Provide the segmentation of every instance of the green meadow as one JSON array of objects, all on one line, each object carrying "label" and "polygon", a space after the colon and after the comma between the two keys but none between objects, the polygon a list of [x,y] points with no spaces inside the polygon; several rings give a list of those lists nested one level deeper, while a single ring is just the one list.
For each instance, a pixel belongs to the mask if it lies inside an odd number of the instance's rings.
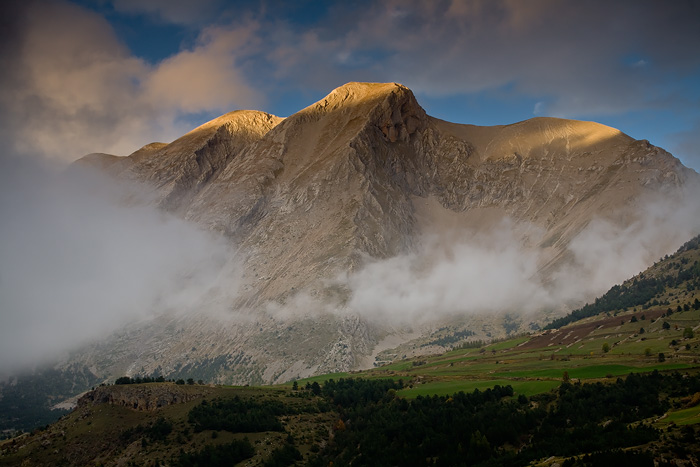
[{"label": "green meadow", "polygon": [[[600,317],[589,318],[563,328],[562,335],[581,332],[575,341],[559,344],[555,334],[550,340],[546,333],[521,336],[487,345],[481,348],[457,349],[442,354],[403,360],[369,370],[318,376],[299,381],[300,384],[350,377],[403,379],[405,386],[398,394],[409,399],[419,396],[448,395],[461,391],[483,390],[498,385],[511,385],[516,393],[528,396],[548,392],[567,379],[574,382],[605,381],[635,373],[665,371],[697,372],[700,368],[700,311],[691,309],[653,320],[644,318],[633,320],[631,316],[641,316],[640,312],[619,313],[615,318],[616,324],[606,327],[592,326]],[[684,329],[695,329],[693,338],[684,337]],[[588,325],[584,332],[578,331]],[[662,325],[668,323],[667,329]]]},{"label": "green meadow", "polygon": [[700,405],[696,405],[695,407],[675,410],[670,411],[663,419],[657,422],[657,426],[666,426],[673,424],[680,426],[695,424],[700,423]]}]

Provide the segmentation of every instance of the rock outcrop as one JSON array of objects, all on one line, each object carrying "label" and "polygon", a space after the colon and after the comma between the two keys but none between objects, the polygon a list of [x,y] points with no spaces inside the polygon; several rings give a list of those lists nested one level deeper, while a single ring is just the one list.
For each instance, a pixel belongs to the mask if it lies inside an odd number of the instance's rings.
[{"label": "rock outcrop", "polygon": [[148,384],[101,386],[88,392],[78,400],[78,407],[101,404],[107,404],[120,406],[139,411],[153,411],[166,406],[183,403],[202,398],[211,393],[211,388],[204,386],[184,386],[171,383],[152,383]]}]

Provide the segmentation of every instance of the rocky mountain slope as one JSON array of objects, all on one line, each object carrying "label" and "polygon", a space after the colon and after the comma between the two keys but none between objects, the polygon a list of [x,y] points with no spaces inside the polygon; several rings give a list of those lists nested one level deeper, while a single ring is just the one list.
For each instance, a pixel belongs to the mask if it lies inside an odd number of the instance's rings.
[{"label": "rocky mountain slope", "polygon": [[455,217],[462,227],[481,222],[486,209],[490,216],[510,216],[516,220],[529,222],[545,231],[532,242],[551,250],[556,258],[572,238],[596,215],[617,215],[647,192],[670,191],[696,175],[668,153],[643,141],[637,141],[612,128],[593,123],[540,117],[508,126],[486,127],[453,124],[428,117],[407,88],[396,84],[351,83],[335,90],[321,101],[285,119],[253,111],[232,112],[199,127],[171,144],[150,144],[126,158],[92,155],[119,177],[149,182],[155,189],[157,205],[230,236],[242,250],[250,253],[247,266],[257,271],[257,278],[249,278],[254,304],[286,296],[294,289],[316,285],[319,280],[357,266],[362,253],[374,257],[389,257],[408,250],[425,230],[443,230],[444,217]]},{"label": "rocky mountain slope", "polygon": [[[452,235],[461,238],[489,232],[506,219],[518,226],[518,241],[538,255],[538,272],[545,283],[571,260],[570,244],[594,219],[602,217],[624,228],[639,218],[637,207],[646,199],[660,194],[680,197],[685,188],[697,182],[699,176],[664,150],[599,124],[541,117],[507,126],[481,127],[446,122],[427,116],[410,90],[399,84],[348,83],[325,98],[285,119],[254,111],[231,112],[193,130],[170,144],[153,143],[124,158],[94,153],[80,163],[100,167],[119,179],[147,183],[155,205],[226,236],[238,252],[242,273],[241,284],[229,306],[231,310],[244,310],[247,318],[222,321],[196,312],[187,316],[165,316],[114,335],[110,340],[72,357],[102,374],[162,374],[238,383],[277,382],[321,372],[350,369],[370,364],[375,353],[401,340],[430,333],[439,324],[430,320],[430,308],[421,327],[381,325],[352,309],[352,288],[334,278],[359,272],[366,263],[419,251],[428,238],[438,238],[438,244],[450,244]],[[677,248],[676,239],[669,235],[667,245],[655,245],[662,254]],[[492,325],[488,332],[493,338],[506,332]],[[481,318],[470,315],[461,321],[464,326]],[[485,326],[478,326],[476,337],[485,337]]]}]

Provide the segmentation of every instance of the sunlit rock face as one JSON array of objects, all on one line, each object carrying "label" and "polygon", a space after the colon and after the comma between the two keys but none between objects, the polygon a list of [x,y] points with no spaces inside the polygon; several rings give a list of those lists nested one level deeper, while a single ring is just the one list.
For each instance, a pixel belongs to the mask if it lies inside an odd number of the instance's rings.
[{"label": "sunlit rock face", "polygon": [[[506,126],[482,127],[445,122],[426,115],[409,89],[399,84],[348,83],[321,100],[285,119],[254,111],[233,111],[198,128],[169,144],[153,143],[124,158],[92,153],[80,163],[98,166],[120,179],[144,182],[151,188],[153,204],[226,236],[238,252],[242,263],[241,285],[228,306],[233,312],[245,310],[247,319],[219,320],[199,314],[176,318],[162,318],[115,336],[110,343],[79,357],[106,373],[125,370],[133,374],[189,372],[193,378],[240,383],[277,382],[308,375],[369,365],[380,350],[431,332],[447,317],[427,306],[421,326],[374,319],[352,308],[354,290],[339,278],[358,273],[366,263],[419,252],[428,237],[446,245],[499,228],[505,218],[514,226],[515,238],[527,251],[536,251],[538,274],[544,284],[571,260],[570,244],[595,218],[606,218],[622,228],[637,221],[639,203],[651,196],[676,193],[697,180],[697,175],[664,150],[597,123],[540,117]],[[476,338],[503,335],[503,328],[478,315],[479,310],[468,310],[467,317],[449,316],[452,325],[472,327]],[[674,238],[658,249],[667,252],[678,246]]]}]

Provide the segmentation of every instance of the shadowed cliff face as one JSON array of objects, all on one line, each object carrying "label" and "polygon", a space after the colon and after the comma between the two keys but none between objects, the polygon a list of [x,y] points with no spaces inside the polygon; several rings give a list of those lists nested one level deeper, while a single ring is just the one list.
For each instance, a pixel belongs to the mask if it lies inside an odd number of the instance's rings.
[{"label": "shadowed cliff face", "polygon": [[[154,204],[227,237],[243,263],[244,281],[230,304],[232,318],[223,325],[202,315],[179,323],[152,322],[135,333],[115,337],[115,346],[145,348],[138,357],[124,355],[133,371],[169,370],[188,363],[226,382],[270,382],[326,371],[355,368],[394,327],[419,324],[418,332],[441,320],[473,316],[481,312],[535,312],[545,308],[563,310],[606,290],[688,239],[697,228],[697,206],[691,193],[699,177],[667,152],[597,123],[547,118],[538,118],[506,126],[486,127],[452,124],[427,116],[409,89],[397,84],[350,83],[286,119],[254,111],[232,112],[201,126],[172,143],[148,145],[126,158],[92,154],[82,162],[100,166],[120,179],[143,181],[152,188]],[[144,343],[159,339],[160,351]],[[206,343],[188,352],[194,341]],[[672,205],[682,216],[672,216]]]}]

